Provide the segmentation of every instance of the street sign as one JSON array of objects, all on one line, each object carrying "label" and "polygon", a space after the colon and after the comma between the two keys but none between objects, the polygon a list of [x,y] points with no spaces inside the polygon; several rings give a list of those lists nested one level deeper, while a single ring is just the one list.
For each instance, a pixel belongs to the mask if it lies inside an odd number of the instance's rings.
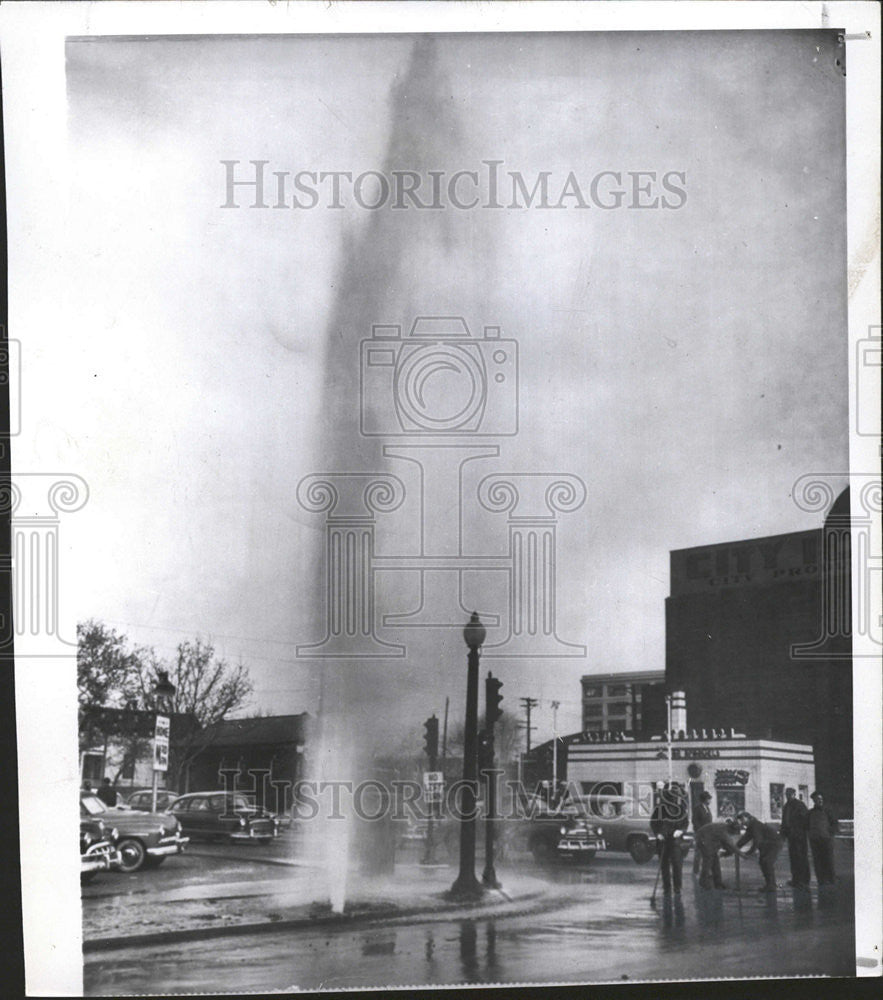
[{"label": "street sign", "polygon": [[443,772],[435,771],[423,772],[424,799],[428,802],[438,802],[443,801],[444,791],[444,777]]},{"label": "street sign", "polygon": [[169,751],[170,717],[163,715],[157,715],[156,719],[154,743],[154,756],[153,771],[168,771]]}]

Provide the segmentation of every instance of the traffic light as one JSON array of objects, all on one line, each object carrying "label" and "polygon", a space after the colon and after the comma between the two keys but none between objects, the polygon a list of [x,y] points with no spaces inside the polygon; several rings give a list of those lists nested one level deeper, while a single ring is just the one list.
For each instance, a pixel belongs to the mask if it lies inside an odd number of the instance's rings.
[{"label": "traffic light", "polygon": [[425,733],[424,740],[424,751],[429,759],[433,766],[438,754],[438,732],[439,722],[434,714],[424,722]]},{"label": "traffic light", "polygon": [[489,727],[502,717],[502,710],[500,706],[502,699],[500,692],[502,685],[502,681],[494,677],[489,670],[486,680],[486,723]]},{"label": "traffic light", "polygon": [[493,745],[491,737],[488,731],[481,729],[478,734],[478,767],[479,771],[491,769],[493,765]]}]

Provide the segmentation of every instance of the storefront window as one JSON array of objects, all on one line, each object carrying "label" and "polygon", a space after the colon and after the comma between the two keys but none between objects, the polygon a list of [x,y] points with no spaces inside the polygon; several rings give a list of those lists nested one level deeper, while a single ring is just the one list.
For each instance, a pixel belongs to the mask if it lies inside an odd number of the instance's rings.
[{"label": "storefront window", "polygon": [[810,801],[809,797],[808,786],[801,784],[798,791],[799,797],[804,804],[808,806],[810,805]]},{"label": "storefront window", "polygon": [[772,820],[778,820],[782,818],[782,813],[784,802],[784,784],[780,783],[770,783],[770,815]]},{"label": "storefront window", "polygon": [[745,791],[744,787],[732,788],[716,787],[717,807],[717,818],[734,818],[737,814],[745,809]]}]

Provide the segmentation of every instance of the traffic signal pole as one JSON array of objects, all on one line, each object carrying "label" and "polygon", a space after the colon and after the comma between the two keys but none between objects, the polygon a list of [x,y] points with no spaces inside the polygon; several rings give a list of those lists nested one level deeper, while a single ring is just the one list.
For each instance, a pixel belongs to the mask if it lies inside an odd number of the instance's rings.
[{"label": "traffic signal pole", "polygon": [[489,670],[485,683],[485,722],[486,752],[485,771],[487,814],[485,820],[485,864],[481,880],[485,886],[500,889],[501,885],[497,878],[495,868],[495,838],[497,776],[494,766],[495,747],[494,742],[494,724],[502,713],[499,706],[502,698],[499,692],[502,684]]},{"label": "traffic signal pole", "polygon": [[[428,760],[428,771],[433,772],[437,771],[438,757],[438,720],[434,714],[424,723],[425,733],[425,750]],[[428,803],[427,832],[424,855],[420,863],[430,865],[435,863],[435,850],[433,817],[436,811],[436,802],[433,797]],[[428,787],[424,790],[428,794]]]}]

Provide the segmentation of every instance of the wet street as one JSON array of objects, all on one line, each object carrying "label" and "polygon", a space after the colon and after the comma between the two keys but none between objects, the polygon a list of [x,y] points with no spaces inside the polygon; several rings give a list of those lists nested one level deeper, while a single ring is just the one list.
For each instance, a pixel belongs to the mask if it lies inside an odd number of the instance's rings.
[{"label": "wet street", "polygon": [[[513,982],[556,983],[653,979],[854,974],[851,848],[839,844],[839,884],[823,892],[798,893],[784,887],[768,898],[756,891],[761,881],[755,860],[742,862],[742,893],[700,890],[686,863],[683,895],[650,902],[657,866],[636,864],[626,856],[603,856],[582,867],[555,867],[539,871],[527,862],[512,862],[498,871],[503,884],[516,887],[529,869],[532,885],[542,879],[543,896],[507,913],[489,915],[465,910],[386,918],[372,922],[281,930],[86,952],[84,975],[87,995],[332,989],[362,986]],[[156,927],[149,914],[173,916],[198,902],[210,907],[221,921],[232,907],[277,905],[283,897],[302,895],[315,871],[272,867],[272,853],[241,852],[241,861],[227,849],[199,848],[199,852],[170,860],[161,871],[143,872],[114,883],[110,873],[84,891],[84,927],[102,928],[101,912],[118,921],[118,935]],[[411,857],[396,865],[395,888],[400,892],[428,877]],[[441,887],[456,873],[442,868],[432,875]],[[735,885],[732,861],[724,861],[724,880]],[[788,878],[780,863],[780,882]]]}]

